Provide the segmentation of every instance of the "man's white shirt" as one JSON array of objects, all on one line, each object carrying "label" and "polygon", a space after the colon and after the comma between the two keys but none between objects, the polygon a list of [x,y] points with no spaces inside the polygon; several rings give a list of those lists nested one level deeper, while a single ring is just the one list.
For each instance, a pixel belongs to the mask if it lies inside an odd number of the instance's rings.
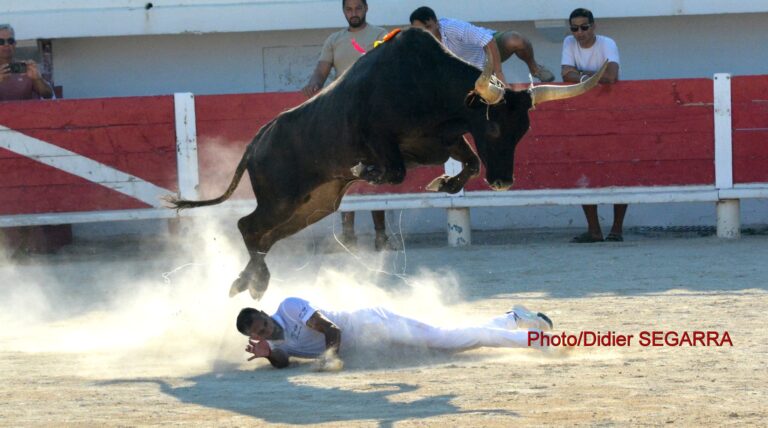
[{"label": "man's white shirt", "polygon": [[[318,309],[312,306],[307,300],[292,297],[284,300],[279,306],[276,312],[272,317],[284,330],[284,339],[269,341],[271,348],[278,348],[286,351],[289,355],[301,357],[317,357],[325,352],[325,335],[308,327],[307,322]],[[323,310],[321,313],[346,333],[347,325],[347,314]]]},{"label": "man's white shirt", "polygon": [[581,71],[594,72],[598,70],[606,60],[620,64],[619,53],[618,48],[614,40],[608,37],[600,35],[596,35],[596,40],[594,45],[589,48],[582,48],[578,43],[574,36],[570,35],[564,39],[562,54],[561,65],[565,65],[572,66]]}]

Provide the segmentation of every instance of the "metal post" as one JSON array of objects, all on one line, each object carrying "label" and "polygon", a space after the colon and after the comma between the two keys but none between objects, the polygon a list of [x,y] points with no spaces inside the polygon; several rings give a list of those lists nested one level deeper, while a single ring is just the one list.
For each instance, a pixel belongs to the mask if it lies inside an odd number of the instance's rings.
[{"label": "metal post", "polygon": [[717,202],[717,237],[722,238],[733,239],[740,238],[740,201],[737,199],[732,199],[730,200],[721,200]]},{"label": "metal post", "polygon": [[471,233],[469,208],[447,208],[448,238],[448,244],[452,247],[466,246],[471,244]]},{"label": "metal post", "polygon": [[[199,178],[196,121],[194,95],[190,93],[174,93],[177,164],[179,198],[195,200],[199,198]],[[186,225],[181,224],[181,218],[177,216],[177,218],[168,220],[168,229],[172,234],[176,234],[188,228],[191,218],[187,218]]]},{"label": "metal post", "polygon": [[[718,191],[726,189],[733,189],[733,165],[731,79],[730,74],[720,73],[714,75],[714,120],[715,142],[715,186]],[[737,198],[727,200],[719,200],[716,205],[717,215],[717,237],[731,239],[740,238],[740,202]]]}]

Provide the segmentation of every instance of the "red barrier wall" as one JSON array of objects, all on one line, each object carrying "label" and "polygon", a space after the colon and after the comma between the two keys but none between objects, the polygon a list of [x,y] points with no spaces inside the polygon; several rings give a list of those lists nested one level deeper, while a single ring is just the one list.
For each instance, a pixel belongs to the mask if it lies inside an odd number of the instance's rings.
[{"label": "red barrier wall", "polygon": [[[629,81],[600,87],[578,98],[543,104],[531,113],[531,128],[518,147],[516,159],[516,182],[513,189],[564,189],[624,186],[712,185],[714,181],[713,88],[711,79],[681,79],[677,80]],[[80,100],[33,101],[0,103],[0,125],[74,152],[175,192],[177,181],[173,96]],[[245,148],[260,127],[282,111],[305,101],[300,93],[249,94],[198,96],[195,100],[201,196],[207,198],[223,193]],[[148,207],[143,202],[0,148],[0,215],[130,209]],[[768,76],[733,77],[732,90],[734,177],[735,183],[768,182]],[[411,169],[403,186],[380,186],[356,185],[350,193],[419,193],[430,180],[442,173],[442,167]],[[236,197],[253,198],[248,179],[243,179]],[[482,179],[474,179],[466,186],[468,191],[489,189]]]},{"label": "red barrier wall", "polygon": [[731,93],[732,98],[733,156],[734,183],[768,182],[768,76],[737,76],[732,79]]},{"label": "red barrier wall", "polygon": [[[177,190],[177,178],[173,96],[81,100],[25,101],[0,103],[0,124],[31,137],[39,139],[92,159],[170,190]],[[4,149],[0,149],[0,215],[63,212],[78,212],[143,208],[149,206],[133,198]]]},{"label": "red barrier wall", "polygon": [[[542,104],[530,113],[531,123],[530,130],[519,144],[516,152],[515,183],[511,190],[594,188],[612,186],[647,186],[712,184],[714,180],[714,154],[712,81],[708,79],[687,79],[681,80],[630,81],[609,85],[602,85],[588,93],[576,98]],[[489,190],[488,185],[476,178],[466,188],[470,190]]]}]

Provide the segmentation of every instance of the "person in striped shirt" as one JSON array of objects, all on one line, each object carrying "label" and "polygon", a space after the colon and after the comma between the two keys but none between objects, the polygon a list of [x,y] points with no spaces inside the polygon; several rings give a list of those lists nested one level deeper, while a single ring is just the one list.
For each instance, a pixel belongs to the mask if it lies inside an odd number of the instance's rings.
[{"label": "person in striped shirt", "polygon": [[496,31],[474,25],[464,21],[448,18],[437,18],[435,13],[430,7],[422,6],[413,11],[410,16],[410,22],[412,26],[425,29],[434,35],[446,48],[459,57],[481,69],[483,68],[486,56],[485,47],[490,54],[494,73],[503,83],[507,83],[500,65],[514,54],[526,64],[532,76],[543,82],[550,82],[554,80],[553,73],[535,60],[532,44],[526,37],[514,31]]}]

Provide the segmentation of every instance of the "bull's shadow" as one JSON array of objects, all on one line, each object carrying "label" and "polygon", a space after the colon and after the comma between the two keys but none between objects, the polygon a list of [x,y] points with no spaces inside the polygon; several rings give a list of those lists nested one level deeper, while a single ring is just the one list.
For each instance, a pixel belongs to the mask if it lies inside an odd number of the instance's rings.
[{"label": "bull's shadow", "polygon": [[[306,425],[337,422],[368,421],[375,420],[381,427],[389,427],[400,421],[426,419],[435,416],[467,413],[517,415],[503,410],[483,410],[471,411],[461,410],[450,402],[458,396],[454,394],[435,395],[408,402],[400,402],[389,398],[398,394],[419,390],[419,385],[404,383],[368,383],[363,379],[360,386],[369,389],[365,391],[344,390],[338,387],[325,388],[292,382],[291,376],[306,375],[309,370],[307,363],[297,367],[281,370],[273,369],[267,366],[252,371],[234,370],[208,373],[184,379],[187,386],[174,387],[162,379],[133,379],[102,382],[101,385],[128,383],[157,383],[161,392],[177,399],[181,402],[225,410],[260,419],[268,423]],[[333,373],[320,373],[316,376],[337,376]]]}]

